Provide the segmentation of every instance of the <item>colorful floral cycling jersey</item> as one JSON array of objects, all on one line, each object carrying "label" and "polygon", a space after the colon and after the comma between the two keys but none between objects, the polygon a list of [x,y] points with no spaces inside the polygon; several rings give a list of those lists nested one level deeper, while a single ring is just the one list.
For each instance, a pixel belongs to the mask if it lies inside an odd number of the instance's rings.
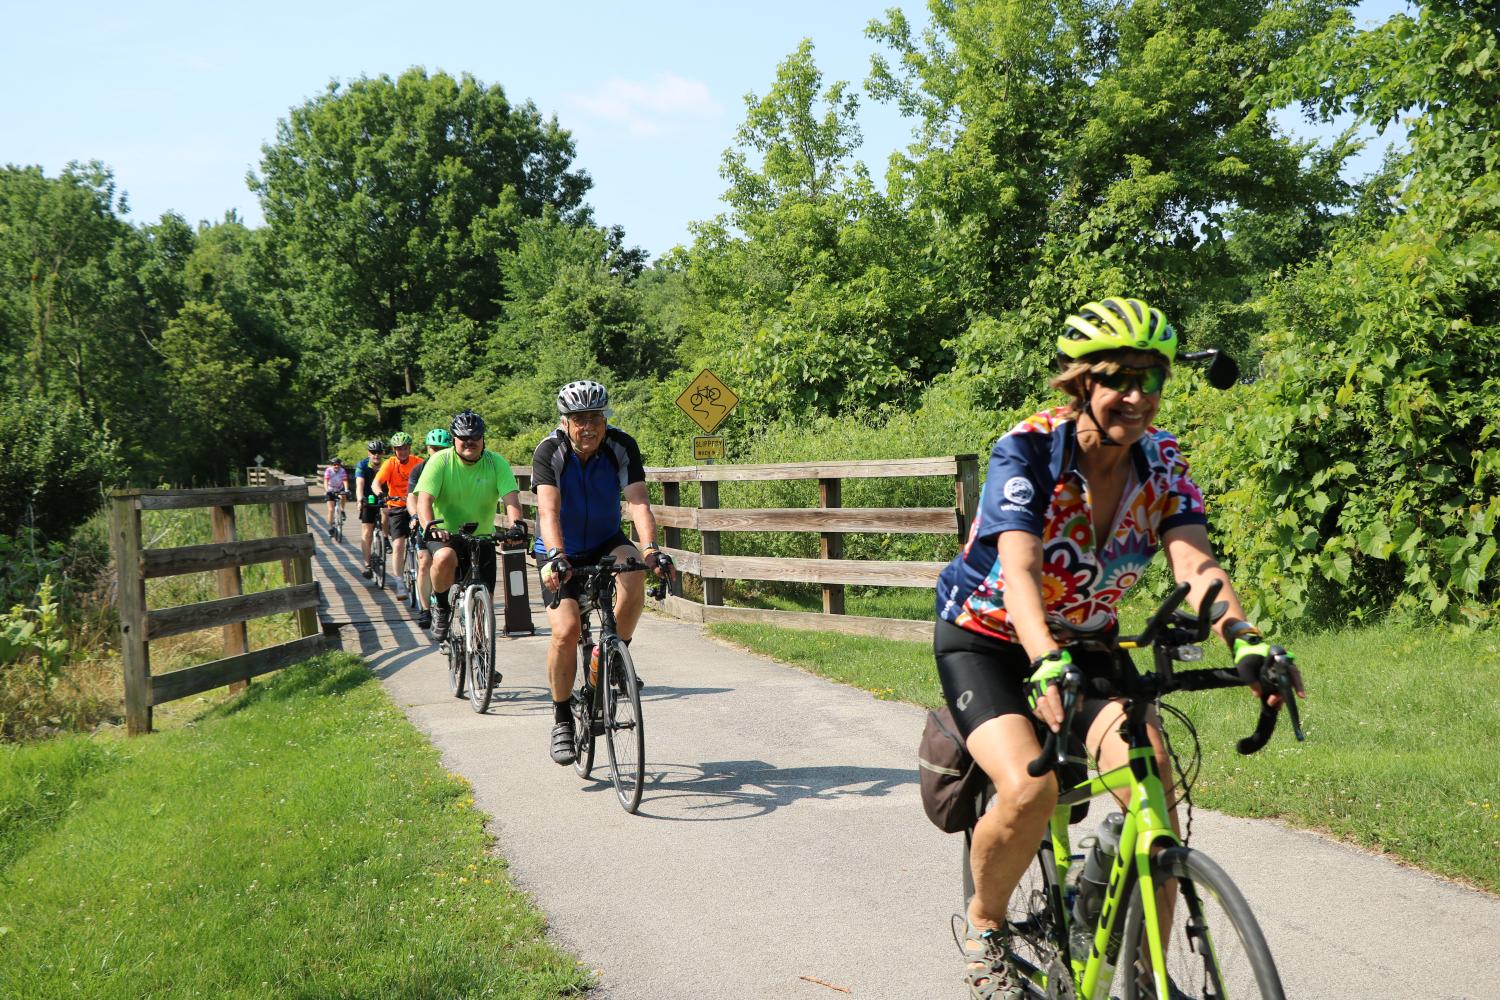
[{"label": "colorful floral cycling jersey", "polygon": [[1174,436],[1153,427],[1130,448],[1133,471],[1108,538],[1097,547],[1087,483],[1077,465],[1076,423],[1069,408],[1062,407],[1032,415],[998,440],[992,451],[978,510],[965,548],[941,573],[937,587],[937,611],[940,618],[977,633],[1009,641],[1018,641],[1004,606],[1005,585],[998,555],[999,534],[1022,529],[1043,539],[1042,593],[1047,612],[1059,614],[1076,625],[1093,627],[1114,619],[1116,604],[1141,577],[1167,531],[1182,525],[1207,524],[1202,494],[1189,477],[1187,463]]}]

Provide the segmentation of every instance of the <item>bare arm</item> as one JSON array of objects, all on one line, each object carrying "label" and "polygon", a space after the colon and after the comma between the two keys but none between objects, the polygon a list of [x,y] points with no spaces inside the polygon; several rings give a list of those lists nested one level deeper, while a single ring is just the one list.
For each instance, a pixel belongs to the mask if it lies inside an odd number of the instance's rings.
[{"label": "bare arm", "polygon": [[511,491],[502,497],[502,502],[506,510],[507,527],[513,525],[518,521],[524,520],[524,514],[520,505],[518,491]]},{"label": "bare arm", "polygon": [[559,489],[555,486],[538,484],[535,488],[538,509],[537,528],[545,550],[564,550],[564,541],[560,513],[561,502]]},{"label": "bare arm", "polygon": [[1009,623],[1014,627],[1027,655],[1033,659],[1060,648],[1046,624],[1046,610],[1042,595],[1043,546],[1039,537],[1021,529],[1001,532],[997,542],[1002,574],[1005,582],[1004,603]]},{"label": "bare arm", "polygon": [[629,515],[643,548],[656,544],[657,526],[650,504],[647,487],[644,482],[628,484],[624,489],[624,495],[629,511]]},{"label": "bare arm", "polygon": [[417,504],[417,513],[419,524],[424,527],[430,524],[434,519],[433,500],[432,495],[424,492],[415,493]]},{"label": "bare arm", "polygon": [[1196,610],[1206,589],[1213,580],[1220,580],[1223,585],[1216,599],[1228,602],[1228,611],[1214,628],[1229,647],[1233,645],[1225,630],[1237,623],[1246,621],[1245,614],[1228,575],[1217,562],[1206,529],[1203,525],[1185,525],[1170,530],[1163,535],[1164,548],[1175,579],[1179,583],[1187,583],[1191,589],[1183,607]]}]

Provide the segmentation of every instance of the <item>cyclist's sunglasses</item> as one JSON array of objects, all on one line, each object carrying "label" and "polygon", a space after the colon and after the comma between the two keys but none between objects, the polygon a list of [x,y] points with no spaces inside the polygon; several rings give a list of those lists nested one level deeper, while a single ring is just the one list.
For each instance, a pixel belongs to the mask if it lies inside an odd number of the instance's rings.
[{"label": "cyclist's sunglasses", "polygon": [[1113,391],[1127,395],[1132,387],[1138,387],[1144,395],[1156,395],[1161,392],[1167,378],[1167,371],[1164,366],[1154,365],[1142,368],[1121,367],[1111,373],[1097,373],[1093,376],[1098,382]]},{"label": "cyclist's sunglasses", "polygon": [[468,443],[478,442],[483,440],[483,435],[473,435],[471,436],[455,435],[454,439],[459,442]]}]

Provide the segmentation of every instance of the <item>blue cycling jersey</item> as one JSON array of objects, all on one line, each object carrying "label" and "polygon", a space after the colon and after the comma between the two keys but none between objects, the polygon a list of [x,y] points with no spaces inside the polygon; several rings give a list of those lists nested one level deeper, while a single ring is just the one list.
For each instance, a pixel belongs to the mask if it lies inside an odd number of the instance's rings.
[{"label": "blue cycling jersey", "polygon": [[[538,445],[533,455],[533,491],[542,486],[555,486],[560,492],[564,553],[573,556],[599,547],[621,531],[620,505],[626,485],[645,481],[645,472],[638,445],[631,435],[609,426],[599,448],[587,462],[579,460],[565,431],[560,427]],[[535,550],[538,555],[545,555],[545,546],[538,531]]]}]

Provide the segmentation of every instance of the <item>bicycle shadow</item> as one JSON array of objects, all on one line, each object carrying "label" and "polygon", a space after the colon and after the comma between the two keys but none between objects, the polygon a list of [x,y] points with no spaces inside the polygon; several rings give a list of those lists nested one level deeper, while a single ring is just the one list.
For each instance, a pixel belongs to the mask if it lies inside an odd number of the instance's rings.
[{"label": "bicycle shadow", "polygon": [[[917,770],[841,765],[826,765],[780,768],[764,760],[734,760],[685,764],[648,764],[640,815],[674,822],[719,822],[757,818],[794,803],[833,800],[851,797],[884,797],[903,786],[918,782]],[[607,761],[601,774],[597,763],[594,778],[609,784]],[[683,800],[675,810],[668,805],[679,799]]]}]

